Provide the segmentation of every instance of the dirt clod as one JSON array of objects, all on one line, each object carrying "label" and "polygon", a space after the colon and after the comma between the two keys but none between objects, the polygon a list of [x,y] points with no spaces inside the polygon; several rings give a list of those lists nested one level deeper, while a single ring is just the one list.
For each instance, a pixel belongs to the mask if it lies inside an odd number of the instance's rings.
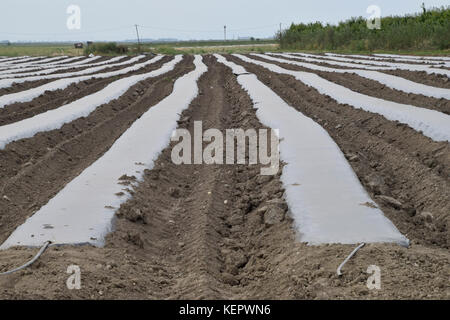
[{"label": "dirt clod", "polygon": [[389,205],[396,209],[401,209],[402,207],[402,203],[398,200],[392,197],[387,196],[383,195],[379,195],[381,196],[377,196],[377,198],[388,205]]}]

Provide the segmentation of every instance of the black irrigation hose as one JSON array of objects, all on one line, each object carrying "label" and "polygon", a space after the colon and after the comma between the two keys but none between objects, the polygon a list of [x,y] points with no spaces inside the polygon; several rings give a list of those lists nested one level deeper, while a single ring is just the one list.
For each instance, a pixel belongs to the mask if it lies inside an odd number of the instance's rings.
[{"label": "black irrigation hose", "polygon": [[18,271],[22,270],[31,265],[36,261],[37,261],[40,256],[41,256],[51,243],[50,241],[46,241],[39,251],[33,258],[32,260],[21,266],[12,270],[6,272],[0,273],[0,276],[5,275],[11,274]]}]

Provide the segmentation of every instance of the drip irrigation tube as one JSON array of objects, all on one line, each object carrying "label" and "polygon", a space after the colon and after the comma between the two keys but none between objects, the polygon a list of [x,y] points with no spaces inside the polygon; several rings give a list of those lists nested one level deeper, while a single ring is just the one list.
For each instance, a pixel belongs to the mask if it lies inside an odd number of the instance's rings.
[{"label": "drip irrigation tube", "polygon": [[33,258],[32,260],[21,266],[12,270],[6,272],[0,273],[0,276],[5,275],[11,274],[18,271],[22,270],[31,265],[36,261],[37,261],[40,256],[41,256],[51,243],[50,241],[46,241],[39,251]]},{"label": "drip irrigation tube", "polygon": [[362,248],[365,244],[366,243],[363,243],[361,244],[351,252],[349,256],[344,260],[338,268],[337,271],[337,275],[339,276],[343,275],[342,274],[341,270],[346,263],[355,255],[358,250]]}]

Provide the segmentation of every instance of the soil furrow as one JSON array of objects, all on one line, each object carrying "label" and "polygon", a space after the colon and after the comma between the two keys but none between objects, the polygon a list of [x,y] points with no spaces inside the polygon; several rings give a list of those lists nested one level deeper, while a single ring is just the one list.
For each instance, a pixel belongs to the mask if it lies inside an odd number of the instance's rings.
[{"label": "soil furrow", "polygon": [[[36,72],[45,69],[51,69],[55,68],[64,67],[65,65],[66,64],[54,65],[42,65],[37,64],[33,65],[27,66],[27,68],[34,68],[32,67],[40,68],[38,67],[44,68],[40,70],[25,71],[21,71],[13,74],[19,77],[24,73]],[[70,72],[76,69],[82,69],[89,68],[85,66],[81,64],[82,65],[76,65],[72,67],[74,68],[60,70],[48,74],[52,74]],[[101,58],[96,60],[91,63],[97,63],[105,61],[111,59],[108,57],[103,57]],[[116,61],[119,62],[124,61],[122,58],[120,61]],[[69,63],[74,63],[73,61]],[[74,61],[76,62],[80,62],[78,61]]]},{"label": "soil furrow", "polygon": [[[384,58],[382,60],[372,59],[370,58],[381,58],[379,57],[371,56],[369,55],[365,57],[357,57],[349,55],[350,56],[345,56],[342,58],[348,58],[356,61],[360,63],[364,63],[366,59],[367,60],[376,62],[385,62],[394,63],[413,64],[422,65],[426,64],[419,61],[409,60],[405,60],[399,61],[394,59]],[[430,61],[426,63],[431,65],[435,64],[437,64]],[[324,57],[328,57],[332,60],[333,56],[326,56]]]},{"label": "soil furrow", "polygon": [[446,114],[450,114],[450,101],[443,98],[438,99],[417,94],[407,93],[398,90],[392,89],[383,84],[376,81],[365,78],[355,74],[349,73],[341,74],[343,73],[326,72],[304,68],[299,66],[268,60],[254,56],[248,56],[251,58],[273,64],[289,70],[310,72],[311,73],[315,73],[325,79],[345,87],[359,93],[378,98],[403,104],[407,104],[419,107],[425,108],[442,112]]},{"label": "soil furrow", "polygon": [[[153,170],[145,170],[144,180],[130,192],[133,197],[119,208],[114,232],[110,234],[105,248],[82,246],[50,247],[31,268],[0,278],[0,298],[55,299],[135,299],[200,298],[294,299],[449,299],[450,255],[448,249],[417,244],[420,232],[430,232],[421,243],[433,242],[435,219],[445,215],[415,220],[417,231],[408,235],[413,241],[409,249],[390,244],[368,244],[345,265],[343,277],[336,276],[336,268],[355,247],[344,245],[309,246],[298,242],[288,213],[271,217],[266,207],[274,204],[284,212],[283,189],[277,176],[259,176],[259,166],[233,165],[174,165],[171,159],[173,143],[158,156]],[[376,173],[386,180],[390,191],[398,191],[404,183],[404,189],[411,193],[410,181],[414,178],[417,185],[431,192],[429,179],[421,176],[423,155],[434,150],[403,127],[391,127],[392,123],[338,104],[291,79],[271,73],[261,68],[247,65],[249,72],[256,72],[261,79],[291,104],[323,125],[348,155],[361,178],[361,173]],[[229,69],[219,64],[210,56],[203,56],[210,70],[199,79],[200,94],[180,117],[179,126],[192,132],[193,121],[202,120],[204,128],[261,128],[251,101]],[[37,251],[26,248],[16,248],[0,252],[0,271],[5,271],[19,265]],[[68,265],[79,265],[81,272],[81,290],[69,290],[66,286]],[[369,265],[378,265],[381,271],[382,290],[368,290],[366,285],[369,275],[366,271]],[[399,145],[406,144],[405,150],[410,150],[415,142],[422,153],[414,160]],[[169,86],[153,89],[154,81],[149,81],[136,90],[148,90],[152,94]],[[377,127],[389,132],[390,137],[398,136],[388,143],[378,137]],[[390,217],[398,216],[396,224],[406,219],[404,211],[387,209]],[[141,97],[137,95],[118,102],[127,106]],[[434,153],[447,152],[448,144],[439,144]],[[55,156],[48,164],[61,175]],[[412,178],[406,168],[417,167],[417,175]],[[435,197],[444,196],[438,180]],[[92,146],[78,137],[78,142],[88,149]],[[74,153],[89,157],[88,152],[76,149]],[[58,151],[62,163],[68,163],[64,153]],[[124,112],[115,118],[125,117],[131,110],[124,107]],[[431,179],[436,179],[437,171],[429,168]],[[72,155],[71,144],[67,143],[65,151]],[[40,184],[30,179],[36,190]],[[100,140],[111,140],[101,133]],[[386,185],[382,183],[377,185],[382,190]],[[39,171],[33,171],[32,176],[39,175]],[[15,163],[7,163],[4,170]],[[244,64],[238,59],[232,58],[237,63]],[[424,228],[424,224],[429,224],[430,230]],[[424,202],[429,200],[423,192]],[[110,131],[116,132],[113,123]]]},{"label": "soil furrow", "polygon": [[[359,178],[372,197],[399,229],[414,242],[448,248],[450,244],[450,236],[448,231],[449,219],[450,183],[449,179],[450,147],[446,142],[437,143],[404,125],[390,121],[379,115],[337,103],[332,99],[303,84],[292,76],[275,74],[255,64],[246,63],[230,55],[228,58],[244,66],[248,71],[253,73],[289,104],[322,125],[346,155]],[[431,212],[432,218],[426,213]]]},{"label": "soil furrow", "polygon": [[43,205],[59,191],[67,183],[79,174],[109,149],[114,142],[125,130],[149,108],[172,92],[173,80],[193,69],[192,57],[188,57],[177,65],[173,71],[144,81],[132,87],[119,99],[99,107],[87,117],[78,119],[65,125],[59,130],[39,133],[32,138],[20,140],[7,145],[5,149],[0,151],[0,193],[3,197],[0,201],[0,222],[1,226],[0,241],[4,240],[27,217]]},{"label": "soil furrow", "polygon": [[[77,76],[68,76],[70,77],[65,77],[50,79],[44,79],[40,80],[28,81],[18,83],[14,83],[10,86],[5,88],[0,88],[0,96],[7,94],[15,93],[23,91],[28,89],[35,88],[50,82],[55,81],[59,79],[66,78],[79,77]],[[105,69],[99,71],[84,75],[83,76],[95,75],[96,74],[115,71],[129,67],[135,64],[142,63],[149,60],[153,58],[153,55],[143,59],[139,61],[129,65],[125,65],[113,67]],[[63,70],[57,73],[68,73],[78,71],[80,67]],[[81,69],[86,69],[95,67],[94,65],[89,67],[84,67]],[[51,74],[45,74],[41,76],[46,76]],[[96,63],[101,61],[95,61]],[[34,77],[33,75],[28,77]],[[119,61],[115,63],[119,63]]]},{"label": "soil furrow", "polygon": [[406,104],[438,111],[450,115],[450,101],[443,98],[439,99],[418,94],[408,93],[387,87],[387,86],[374,80],[372,80],[350,73],[342,74],[316,71],[315,73],[328,80],[348,88],[354,91],[370,96],[402,104]]},{"label": "soil furrow", "polygon": [[46,79],[48,80],[28,81],[30,82],[15,83],[8,87],[2,88],[0,88],[0,96],[8,94],[15,93],[22,91],[40,86],[55,80],[56,79]]},{"label": "soil furrow", "polygon": [[99,91],[114,81],[124,77],[150,72],[160,68],[165,63],[171,60],[173,58],[166,56],[157,62],[137,71],[131,72],[121,76],[116,76],[103,79],[94,78],[71,85],[64,89],[60,89],[53,91],[48,91],[31,101],[22,103],[16,103],[8,105],[4,108],[0,108],[0,126],[16,122],[59,107],[84,97],[95,92]]},{"label": "soil furrow", "polygon": [[443,88],[450,89],[450,83],[449,79],[446,75],[434,74],[429,74],[424,71],[419,71],[397,70],[379,70],[382,72],[407,79],[415,82],[420,83],[431,86]]},{"label": "soil furrow", "polygon": [[[64,73],[75,72],[81,71],[90,68],[110,65],[111,64],[121,63],[131,59],[134,56],[130,56],[111,62],[112,63],[107,63],[103,65],[91,66],[76,65],[71,68],[67,69],[56,70],[56,71],[46,74],[47,75],[52,75]],[[93,63],[98,63],[106,61],[111,59],[111,57],[103,57],[99,59],[92,62]],[[119,69],[124,66],[117,66],[119,67],[114,67],[102,70],[103,71],[108,70],[114,71]],[[152,57],[146,57],[135,63],[139,63],[144,62],[150,58]],[[60,65],[51,66],[50,68],[55,68],[64,67],[64,64]]]},{"label": "soil furrow", "polygon": [[[376,71],[385,73],[404,78],[410,80],[414,82],[420,83],[431,86],[443,88],[450,88],[450,83],[448,77],[444,75],[436,74],[430,74],[424,71],[416,71],[402,70],[398,69],[396,70],[374,70]],[[308,62],[309,63],[320,65],[327,67],[338,69],[350,69],[347,67],[332,65],[327,65],[318,63]],[[284,57],[282,59],[292,60],[296,60],[295,58],[291,59]],[[307,68],[300,70],[303,71],[310,72]],[[251,58],[259,58],[252,55]],[[272,63],[275,61],[266,61]],[[376,67],[375,64],[371,66]],[[298,66],[296,67],[303,68]]]},{"label": "soil furrow", "polygon": [[[253,275],[257,269],[262,272],[265,267],[259,265],[262,258],[271,258],[267,251],[261,252],[261,248],[281,251],[285,243],[293,243],[295,237],[291,225],[291,219],[284,214],[278,222],[268,222],[261,208],[271,200],[282,206],[281,212],[285,212],[287,206],[281,198],[283,194],[279,176],[259,176],[260,166],[230,165],[174,165],[171,159],[172,144],[164,150],[151,171],[147,171],[144,181],[135,189],[133,198],[121,207],[118,213],[117,230],[110,236],[108,246],[113,246],[122,239],[129,239],[139,256],[149,254],[147,259],[165,262],[166,274],[171,274],[171,278],[161,293],[164,298],[179,299],[212,299],[235,298],[243,295],[248,286],[258,287],[272,285],[271,281],[261,282],[261,277]],[[187,128],[193,136],[193,121],[203,121],[203,130],[214,128],[221,130],[235,128],[264,128],[256,118],[251,100],[240,87],[231,71],[210,56],[204,58],[210,70],[199,80],[200,94],[181,116],[180,128]],[[263,234],[267,235],[280,229],[286,231],[280,240],[275,242],[257,238]]]}]

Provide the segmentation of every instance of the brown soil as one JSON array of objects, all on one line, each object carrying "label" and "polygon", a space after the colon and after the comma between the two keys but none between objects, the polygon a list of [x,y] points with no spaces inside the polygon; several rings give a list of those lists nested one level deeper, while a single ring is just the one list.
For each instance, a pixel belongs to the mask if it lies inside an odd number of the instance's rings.
[{"label": "brown soil", "polygon": [[[435,143],[414,131],[378,116],[337,103],[288,76],[281,76],[235,58],[227,57],[246,67],[290,104],[323,125],[345,153],[354,160],[351,164],[367,189],[398,228],[408,236],[412,243],[409,249],[395,245],[375,244],[365,246],[345,265],[343,277],[336,276],[336,268],[355,247],[343,245],[309,246],[299,243],[283,199],[283,190],[278,176],[261,177],[258,166],[232,165],[173,165],[170,145],[158,157],[152,170],[146,170],[144,180],[132,191],[133,197],[118,210],[114,233],[109,234],[105,248],[79,247],[51,247],[32,267],[8,276],[0,276],[0,298],[63,299],[248,299],[450,299],[448,234],[449,204],[449,144]],[[8,194],[11,204],[0,203],[0,216],[8,216],[8,210],[21,207],[8,217],[10,221],[32,202],[36,201],[36,209],[48,200],[65,183],[103,153],[124,130],[137,118],[137,113],[127,118],[127,113],[142,108],[142,113],[164,97],[159,91],[170,93],[171,85],[158,87],[155,80],[138,86],[148,97],[130,96],[100,108],[104,110],[58,130],[13,144],[4,161],[1,153],[0,181],[9,181],[28,167],[21,164],[35,157],[45,161],[49,165],[37,164]],[[202,120],[204,129],[261,128],[251,101],[229,69],[217,63],[212,56],[203,56],[210,70],[199,79],[200,94],[180,117],[179,127],[192,131],[193,121]],[[0,272],[20,265],[35,253],[36,249],[17,248],[0,252]],[[82,290],[67,290],[67,267],[73,264],[81,266]],[[382,290],[369,290],[366,286],[368,265],[378,265],[381,269]],[[394,209],[377,200],[375,195],[391,195],[403,202],[402,208]],[[286,212],[275,221],[270,221],[264,206],[275,205]],[[106,112],[114,121],[102,124]],[[424,210],[432,212],[433,217],[420,215]],[[85,138],[75,130],[88,131]],[[47,156],[46,147],[53,148]],[[55,149],[56,142],[63,146]],[[36,149],[31,142],[41,147]]]},{"label": "brown soil", "polygon": [[[351,58],[355,60],[356,61],[348,61],[350,62],[345,61],[333,60],[333,57],[325,56],[321,56],[325,63],[313,62],[307,62],[328,67],[342,69],[348,69],[348,67],[339,66],[331,64],[330,63],[339,62],[348,63],[359,64],[363,66],[377,66],[369,64],[361,58]],[[301,60],[301,57],[295,58],[295,56],[292,56],[292,58],[283,57],[283,59],[286,59],[296,61],[305,62],[307,61]],[[380,60],[377,62],[396,63],[403,63],[393,60],[386,60],[382,61]],[[412,62],[410,63],[404,63],[407,64],[419,65],[423,65],[425,64],[416,62]],[[328,64],[327,62],[328,60],[329,62]]]},{"label": "brown soil", "polygon": [[[322,125],[343,151],[351,159],[353,154],[358,156],[351,164],[363,184],[387,215],[402,232],[422,244],[437,245],[447,249],[450,245],[450,234],[448,230],[450,223],[450,182],[448,178],[450,173],[450,144],[442,142],[435,142],[403,124],[390,121],[379,115],[337,103],[330,98],[303,84],[292,76],[276,74],[254,64],[244,63],[240,59],[230,56],[229,58],[245,66],[248,71],[256,74],[260,80],[268,86],[289,104]],[[376,199],[381,195],[393,197],[404,203],[400,211]],[[433,225],[421,221],[421,212],[431,211],[436,218]]]},{"label": "brown soil", "polygon": [[[394,59],[393,58],[391,59],[385,57],[383,60],[373,60],[376,61],[382,62],[384,61],[392,63],[400,63],[413,64],[424,65],[424,63],[420,62],[413,61],[413,60],[406,62],[401,62],[397,61]],[[380,57],[368,55],[367,58],[359,57],[353,57],[355,56],[350,57],[351,59],[356,61],[363,60],[369,60],[369,58],[380,58]],[[318,54],[325,58],[332,58],[331,56],[327,56],[323,54]],[[426,64],[435,64],[437,63],[432,63],[430,62]],[[361,63],[365,63],[363,62],[358,62]]]},{"label": "brown soil", "polygon": [[118,99],[99,107],[86,118],[80,118],[64,126],[59,130],[39,133],[32,138],[21,140],[8,144],[4,150],[0,150],[0,195],[8,197],[0,199],[0,241],[4,241],[13,230],[64,187],[64,186],[109,149],[116,139],[137,119],[151,106],[171,93],[174,79],[193,69],[192,58],[188,56],[184,61],[179,63],[174,70],[161,76],[143,81],[132,87],[122,96]]},{"label": "brown soil", "polygon": [[[88,66],[88,67],[81,65],[77,66],[72,67],[74,68],[59,70],[48,74],[51,75],[66,73],[75,72],[81,71],[85,69],[96,67],[97,66]],[[129,65],[125,65],[108,68],[99,71],[91,74],[116,71],[130,66],[134,64],[130,64]],[[134,63],[135,64],[138,63],[142,63],[146,61],[150,60],[155,56],[148,56]],[[131,56],[114,62],[110,64],[113,64],[120,63],[130,59],[134,57]],[[94,61],[91,63],[96,63],[104,61],[103,59],[99,59]],[[98,67],[102,66],[106,66],[109,64],[104,64],[106,65],[99,65]],[[110,60],[110,58],[106,59],[104,60]]]},{"label": "brown soil", "polygon": [[303,71],[317,74],[323,78],[348,88],[354,91],[370,96],[399,103],[411,105],[439,111],[450,115],[450,101],[443,98],[439,99],[429,97],[417,94],[406,93],[398,90],[392,89],[374,80],[371,80],[352,73],[346,73],[324,72],[305,68],[286,63],[281,63],[254,56],[248,56],[254,59],[277,65],[288,70]]},{"label": "brown soil", "polygon": [[[300,62],[307,63],[315,65],[329,68],[340,69],[348,69],[348,67],[341,66],[333,64],[332,63],[337,61],[328,60],[326,59],[322,60],[325,62],[313,62],[302,60],[301,58],[289,57],[279,56],[275,56],[273,57],[280,58],[286,60]],[[275,61],[271,60],[267,60],[262,58],[258,56],[251,55],[250,57],[253,58],[257,58],[263,60],[267,61],[265,62],[275,63]],[[305,70],[312,70],[307,68],[299,67]],[[329,63],[326,62],[329,61]],[[291,64],[286,64],[289,65]],[[290,65],[293,66],[295,65]],[[298,67],[300,66],[295,66]]]},{"label": "brown soil", "polygon": [[429,109],[439,111],[450,115],[450,101],[443,98],[439,99],[417,94],[408,93],[390,88],[374,80],[372,80],[353,74],[341,74],[330,72],[316,72],[317,74],[326,79],[348,88],[350,88],[354,91],[370,96],[403,104],[406,104]]},{"label": "brown soil", "polygon": [[15,83],[8,87],[2,88],[0,88],[0,96],[8,94],[15,93],[22,91],[40,86],[45,84],[51,81],[53,81],[56,79],[51,79],[49,80],[45,80],[31,81],[20,83]]},{"label": "brown soil", "polygon": [[[396,59],[385,59],[381,60],[373,60],[376,61],[381,62],[398,63],[408,64],[419,65],[424,65],[424,63],[420,62],[412,61],[414,60],[408,61],[403,61],[405,62],[399,61],[394,60]],[[363,61],[361,62],[358,61],[357,63],[364,63],[363,59],[364,60],[368,60],[368,59],[356,57],[354,57],[350,58],[356,60],[354,61],[361,60]],[[437,63],[427,63],[426,64],[434,65]]]},{"label": "brown soil", "polygon": [[[57,72],[49,73],[50,74],[55,74],[60,73],[71,72],[77,70],[83,69],[86,67],[82,65],[78,65],[80,66],[74,66],[74,68],[67,69],[58,71]],[[102,58],[95,60],[91,63],[95,63],[102,62],[108,60],[110,60],[110,57],[102,57]],[[54,65],[46,68],[56,68],[64,66],[64,64],[60,64],[62,65]],[[22,73],[28,73],[31,71],[23,71],[15,73],[18,77]],[[36,66],[37,67],[41,66],[38,64],[32,66],[32,67]],[[124,61],[124,59],[120,59],[122,60],[116,61],[119,62]],[[80,62],[78,61],[79,60],[75,61],[70,62],[70,63],[75,62]],[[54,61],[50,62],[53,63],[53,62]]]},{"label": "brown soil", "polygon": [[[31,62],[37,63],[41,60],[45,59],[47,58],[41,58],[35,57],[37,58],[34,58],[25,62],[22,63],[26,63]],[[12,65],[21,64],[21,62],[18,62],[15,60],[11,61],[7,64]],[[16,59],[19,60],[21,59]]]},{"label": "brown soil", "polygon": [[[397,76],[416,82],[432,86],[444,88],[450,88],[450,82],[447,76],[443,75],[433,74],[429,74],[423,71],[392,70],[379,70],[377,71]],[[337,66],[324,63],[317,63],[307,62],[314,64],[326,67],[338,69],[350,69],[347,67]],[[302,71],[310,72],[312,70],[297,66],[296,66],[295,67]],[[283,57],[283,59],[295,61],[302,61],[294,58],[289,58]],[[252,55],[251,58],[256,59],[265,60],[259,57]],[[274,63],[274,61],[266,60],[267,62]],[[288,66],[292,66],[294,65],[286,64]],[[440,67],[444,70],[445,68]]]},{"label": "brown soil", "polygon": [[433,74],[429,74],[425,72],[416,72],[404,70],[389,70],[385,71],[379,71],[385,73],[390,74],[401,77],[416,82],[424,84],[431,86],[445,88],[450,90],[450,82],[448,77],[444,75]]},{"label": "brown soil", "polygon": [[[59,78],[53,79],[45,79],[41,80],[29,81],[18,83],[14,83],[10,86],[5,88],[0,88],[0,96],[2,95],[20,92],[28,89],[35,88],[50,82],[58,80]],[[47,74],[46,75],[74,72],[93,67],[79,66],[73,68],[62,70]],[[105,69],[92,73],[93,74],[116,71],[130,66],[132,65],[128,65],[124,66],[119,66]],[[141,63],[151,59],[153,57],[147,57],[136,63]],[[93,62],[100,62],[105,59],[101,58]]]},{"label": "brown soil", "polygon": [[124,77],[150,72],[159,68],[165,63],[166,63],[172,59],[167,56],[157,62],[139,70],[122,75],[102,79],[94,78],[70,85],[66,88],[53,91],[48,91],[31,101],[22,103],[16,103],[8,105],[3,108],[0,108],[0,125],[4,125],[19,121],[36,115],[43,112],[54,109],[77,100],[102,89],[114,81]]}]

